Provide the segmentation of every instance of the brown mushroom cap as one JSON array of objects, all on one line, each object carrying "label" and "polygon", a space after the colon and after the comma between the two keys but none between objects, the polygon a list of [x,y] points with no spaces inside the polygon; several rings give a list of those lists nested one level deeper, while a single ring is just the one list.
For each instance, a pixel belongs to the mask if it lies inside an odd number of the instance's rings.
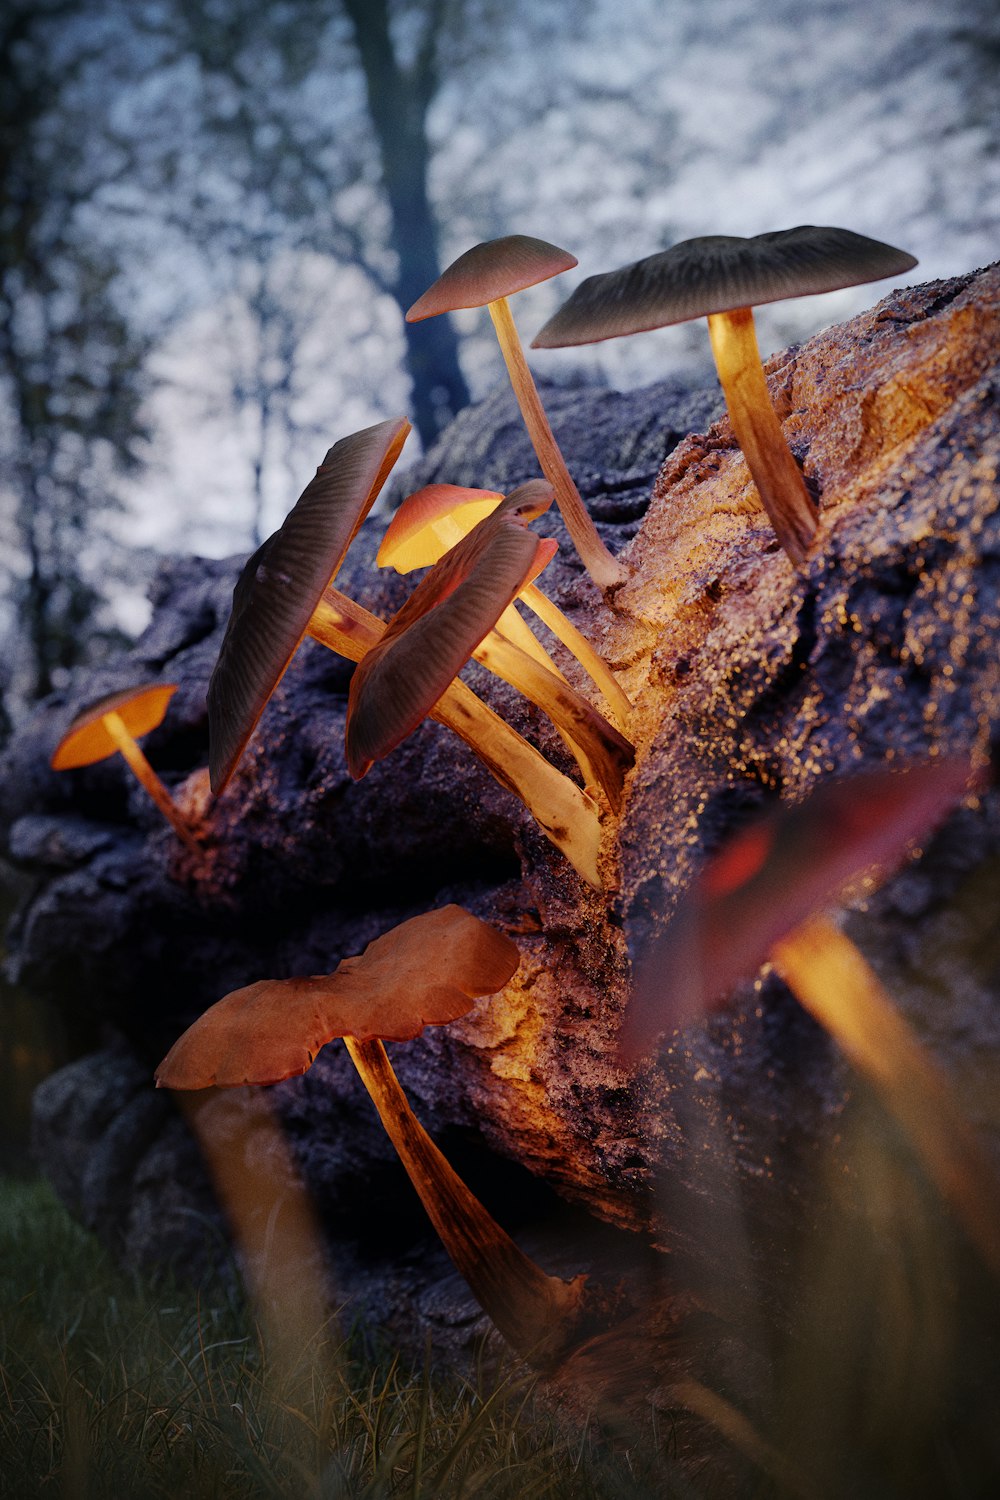
[{"label": "brown mushroom cap", "polygon": [[118,747],[102,721],[103,715],[113,712],[119,716],[132,738],[137,740],[159,726],[165,715],[170,700],[179,685],[157,683],[139,686],[112,693],[90,704],[76,716],[51,757],[51,768],[58,771],[94,764],[118,752]]},{"label": "brown mushroom cap", "polygon": [[694,237],[625,267],[585,279],[532,341],[532,347],[561,347],[601,341],[709,315],[794,297],[831,291],[907,272],[918,263],[908,252],[844,229],[808,225],[751,237],[723,236]]},{"label": "brown mushroom cap", "polygon": [[454,310],[482,306],[548,279],[578,264],[577,259],[562,249],[544,240],[522,235],[511,235],[478,244],[456,259],[406,312],[406,321],[413,322]]},{"label": "brown mushroom cap", "polygon": [[475,997],[499,992],[515,972],[521,958],[514,942],[455,904],[407,920],[370,943],[359,957],[346,958],[331,975],[259,982],[230,993],[207,1010],[176,1042],[156,1072],[157,1085],[178,1089],[270,1084],[307,1071],[321,1047],[336,1037],[350,1036],[358,1039],[409,1040],[418,1036],[426,1025],[447,1023],[470,1011]]},{"label": "brown mushroom cap", "polygon": [[226,785],[266,705],[304,635],[319,599],[339,568],[349,546],[397,458],[411,426],[406,419],[396,417],[337,441],[281,526],[249,559],[234,589],[232,612],[208,690],[211,787],[216,794]]},{"label": "brown mushroom cap", "polygon": [[734,983],[757,972],[775,943],[828,903],[839,898],[850,881],[870,871],[883,875],[897,866],[911,842],[928,834],[969,789],[971,764],[963,758],[942,759],[905,768],[871,770],[822,785],[798,805],[782,808],[742,829],[708,864],[674,913],[665,932],[637,962],[637,980],[622,1034],[621,1051],[628,1057],[641,1056],[661,1034],[723,1004]]}]

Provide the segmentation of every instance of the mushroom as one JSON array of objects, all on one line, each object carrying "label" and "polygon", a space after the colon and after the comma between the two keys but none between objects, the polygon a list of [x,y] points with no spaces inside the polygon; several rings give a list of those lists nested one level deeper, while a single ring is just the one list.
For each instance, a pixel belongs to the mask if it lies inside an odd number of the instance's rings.
[{"label": "mushroom", "polygon": [[899,862],[911,841],[925,835],[968,790],[971,767],[966,759],[942,759],[897,770],[873,770],[822,786],[797,806],[750,824],[710,861],[673,916],[664,936],[642,955],[620,1040],[621,1057],[633,1062],[650,1050],[661,1034],[725,1003],[725,994],[739,978],[752,976],[767,958],[804,1008],[831,1034],[855,1068],[870,1079],[909,1136],[939,1192],[950,1203],[987,1264],[1000,1273],[1000,1207],[990,1169],[944,1075],[921,1046],[853,942],[817,909],[840,896],[847,883],[863,874],[884,874]]},{"label": "mushroom", "polygon": [[[386,624],[330,585],[357,530],[371,506],[410,428],[402,417],[376,425],[335,443],[315,477],[280,527],[248,561],[234,589],[233,609],[208,689],[211,787],[218,794],[227,784],[266,705],[305,634],[356,662],[380,640]],[[552,842],[560,848],[584,879],[599,889],[598,854],[601,834],[598,808],[594,802],[460,682],[453,683],[430,715],[460,735],[503,786],[519,796]]]},{"label": "mushroom", "polygon": [[567,737],[587,777],[599,781],[615,810],[620,806],[623,773],[634,763],[634,748],[561,678],[494,632],[493,627],[524,584],[551,556],[555,543],[537,538],[525,524],[551,504],[552,488],[543,481],[532,481],[516,489],[433,566],[387,626],[381,642],[364,656],[351,681],[346,734],[348,766],[357,778],[407,736],[423,719],[472,654],[539,705]]},{"label": "mushroom", "polygon": [[447,1023],[470,1011],[473,998],[495,993],[507,983],[519,965],[517,945],[460,907],[451,905],[411,918],[369,944],[360,956],[345,959],[331,975],[258,982],[230,993],[205,1012],[176,1042],[156,1071],[157,1086],[181,1090],[274,1083],[306,1072],[325,1043],[341,1037],[442,1243],[482,1307],[515,1350],[541,1364],[553,1361],[567,1342],[580,1310],[584,1276],[568,1281],[548,1276],[518,1248],[461,1180],[414,1116],[382,1043],[415,1039],[426,1025]]},{"label": "mushroom", "polygon": [[178,684],[153,683],[138,686],[113,693],[91,703],[75,717],[53,753],[50,763],[53,770],[60,771],[92,765],[120,752],[132,771],[186,847],[199,856],[202,851],[189,824],[136,741],[160,725]]},{"label": "mushroom", "polygon": [[523,235],[512,235],[477,244],[454,261],[408,310],[405,321],[412,322],[460,309],[487,305],[521,414],[545,477],[552,484],[566,527],[588,572],[603,593],[625,580],[627,573],[601,539],[566,466],[546,416],[520,342],[507,299],[511,294],[546,280],[578,264],[576,258],[549,242]]},{"label": "mushroom", "polygon": [[[400,574],[431,565],[497,507],[503,497],[499,492],[435,483],[408,496],[396,511],[376,555],[379,566],[393,566]],[[574,656],[604,696],[612,720],[620,731],[626,732],[632,705],[603,658],[564,614],[533,582],[527,583],[518,595]],[[501,615],[497,628],[505,636],[554,671],[559,670],[512,605]]]},{"label": "mushroom", "polygon": [[842,228],[801,226],[754,237],[706,236],[693,238],[625,267],[584,280],[533,340],[532,347],[550,348],[594,342],[707,316],[715,361],[735,434],[779,541],[796,566],[804,561],[818,526],[817,512],[797,463],[789,449],[769,397],[754,330],[752,306],[783,299],[826,292],[903,273],[918,264],[913,255]]}]

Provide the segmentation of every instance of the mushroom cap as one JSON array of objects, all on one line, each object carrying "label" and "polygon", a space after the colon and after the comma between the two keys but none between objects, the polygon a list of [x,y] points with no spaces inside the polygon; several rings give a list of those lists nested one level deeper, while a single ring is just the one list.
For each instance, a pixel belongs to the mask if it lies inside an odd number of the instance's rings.
[{"label": "mushroom cap", "polygon": [[482,306],[548,279],[579,264],[574,256],[547,241],[523,235],[511,235],[478,244],[457,258],[408,310],[405,321],[413,322],[454,310]]},{"label": "mushroom cap", "polygon": [[389,623],[381,640],[362,658],[351,681],[346,729],[348,767],[356,779],[399,744],[426,716],[521,589],[538,574],[555,553],[556,543],[527,531],[527,522],[547,509],[553,497],[552,486],[538,479],[520,486],[432,567]]},{"label": "mushroom cap", "polygon": [[561,347],[589,343],[648,330],[715,313],[857,285],[910,270],[918,263],[909,253],[845,229],[806,225],[747,238],[735,236],[704,236],[692,238],[622,268],[585,279],[535,337],[531,347]]},{"label": "mushroom cap", "polygon": [[347,958],[328,976],[262,981],[232,992],[208,1009],[176,1042],[156,1071],[157,1086],[186,1089],[272,1083],[306,1072],[321,1047],[336,1037],[351,1036],[360,1040],[413,1040],[427,1025],[447,1023],[470,1011],[474,998],[499,991],[515,973],[521,957],[515,943],[454,903],[408,920],[371,942],[360,956]]},{"label": "mushroom cap", "polygon": [[503,498],[503,493],[447,484],[431,484],[411,494],[400,505],[384,535],[376,560],[379,566],[392,566],[401,574],[435,563],[445,549],[432,530],[433,523],[447,517],[465,534],[494,510]]},{"label": "mushroom cap", "polygon": [[320,597],[337,572],[349,546],[379,492],[406,439],[411,424],[404,418],[393,418],[353,434],[336,442],[281,526],[248,560],[234,589],[232,612],[208,689],[211,787],[217,794],[226,785],[264,709],[306,631]]},{"label": "mushroom cap", "polygon": [[823,906],[840,898],[848,885],[864,873],[885,875],[901,862],[910,843],[927,835],[968,790],[972,771],[968,759],[944,758],[899,769],[875,769],[821,785],[798,805],[781,808],[741,829],[708,863],[680,903],[662,937],[636,960],[637,979],[622,1032],[621,1051],[626,1057],[640,1057],[664,1031],[677,1028],[709,1010],[720,1008],[733,984],[758,972],[774,944]]},{"label": "mushroom cap", "polygon": [[112,711],[119,716],[132,738],[137,740],[158,727],[165,715],[170,700],[179,684],[156,683],[137,686],[107,695],[89,704],[74,718],[51,758],[51,768],[58,771],[94,764],[117,753],[118,748],[102,721],[104,715]]}]

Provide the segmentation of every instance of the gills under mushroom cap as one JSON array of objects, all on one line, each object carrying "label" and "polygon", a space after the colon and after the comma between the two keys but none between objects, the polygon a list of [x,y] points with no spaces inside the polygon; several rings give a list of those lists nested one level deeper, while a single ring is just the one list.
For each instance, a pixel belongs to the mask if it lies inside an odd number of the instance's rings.
[{"label": "gills under mushroom cap", "polygon": [[149,733],[162,722],[171,698],[177,690],[177,684],[153,683],[118,691],[93,702],[76,715],[52,756],[50,764],[53,769],[59,771],[91,765],[116,754],[119,748],[103,721],[106,714],[116,713],[133,739],[138,739]]},{"label": "gills under mushroom cap", "polygon": [[694,237],[615,271],[588,277],[532,340],[532,347],[547,348],[584,344],[645,331],[715,313],[844,288],[907,272],[918,262],[905,251],[842,228],[806,225],[747,238],[723,235]]},{"label": "gills under mushroom cap", "polygon": [[211,786],[217,793],[226,785],[266,705],[304,635],[324,590],[335,576],[353,538],[375,500],[406,439],[411,424],[397,417],[352,434],[334,445],[280,528],[249,559],[234,590],[233,609],[208,689]]},{"label": "gills under mushroom cap", "polygon": [[408,310],[405,321],[414,322],[450,311],[483,306],[555,276],[577,265],[575,257],[549,242],[525,235],[511,235],[478,244],[456,259]]}]

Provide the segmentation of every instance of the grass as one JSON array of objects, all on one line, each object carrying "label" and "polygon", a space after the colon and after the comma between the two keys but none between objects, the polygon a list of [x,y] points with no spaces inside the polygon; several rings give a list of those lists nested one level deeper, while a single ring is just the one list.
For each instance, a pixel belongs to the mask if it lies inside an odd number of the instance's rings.
[{"label": "grass", "polygon": [[241,1294],[223,1282],[198,1294],[164,1282],[153,1288],[114,1266],[89,1234],[73,1223],[44,1183],[3,1180],[0,1194],[0,1494],[68,1500],[178,1500],[278,1497],[325,1500],[428,1500],[432,1497],[607,1500],[689,1490],[662,1490],[662,1473],[637,1473],[634,1459],[602,1449],[592,1434],[559,1422],[521,1370],[503,1371],[485,1360],[471,1381],[434,1379],[431,1352],[423,1370],[407,1370],[398,1359],[367,1361],[331,1329],[321,1330],[295,1370],[271,1370],[258,1328]]}]

